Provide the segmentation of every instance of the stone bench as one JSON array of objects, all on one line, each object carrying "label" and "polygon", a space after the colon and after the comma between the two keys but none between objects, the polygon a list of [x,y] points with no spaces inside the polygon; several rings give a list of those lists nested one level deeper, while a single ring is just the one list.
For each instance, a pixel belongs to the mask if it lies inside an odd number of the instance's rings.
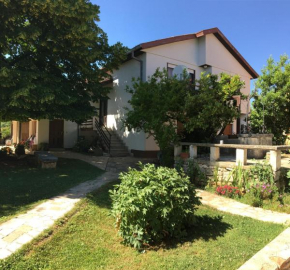
[{"label": "stone bench", "polygon": [[182,146],[188,146],[189,150],[190,158],[193,159],[197,158],[197,147],[210,147],[210,161],[215,162],[219,160],[220,156],[220,148],[231,148],[236,149],[236,164],[243,166],[247,164],[247,149],[256,150],[266,150],[270,152],[269,164],[271,165],[276,179],[278,179],[280,174],[281,160],[281,150],[290,150],[290,145],[280,145],[276,146],[270,145],[255,145],[233,144],[221,144],[201,143],[197,143],[183,142],[174,147],[174,155],[175,157],[179,156],[182,151]]},{"label": "stone bench", "polygon": [[34,154],[36,158],[37,162],[41,167],[42,168],[46,169],[51,168],[56,168],[57,163],[58,159],[57,157],[50,153],[42,151],[38,151],[34,153]]}]

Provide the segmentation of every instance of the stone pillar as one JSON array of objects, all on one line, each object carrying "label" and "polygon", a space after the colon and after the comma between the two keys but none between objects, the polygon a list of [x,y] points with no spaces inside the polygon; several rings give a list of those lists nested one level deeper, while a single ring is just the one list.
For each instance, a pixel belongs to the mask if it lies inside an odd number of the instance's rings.
[{"label": "stone pillar", "polygon": [[180,155],[182,151],[182,146],[180,145],[175,145],[174,148],[174,157],[176,157]]},{"label": "stone pillar", "polygon": [[239,164],[243,166],[247,164],[247,149],[236,149],[236,165],[240,165]]},{"label": "stone pillar", "polygon": [[279,170],[280,170],[281,164],[281,151],[279,150],[275,151],[274,149],[274,151],[270,151],[270,164],[272,167],[274,173]]},{"label": "stone pillar", "polygon": [[220,151],[219,147],[210,147],[210,161],[217,161],[220,157]]},{"label": "stone pillar", "polygon": [[189,150],[190,154],[190,158],[192,159],[196,159],[197,157],[197,146],[191,145],[190,146]]}]

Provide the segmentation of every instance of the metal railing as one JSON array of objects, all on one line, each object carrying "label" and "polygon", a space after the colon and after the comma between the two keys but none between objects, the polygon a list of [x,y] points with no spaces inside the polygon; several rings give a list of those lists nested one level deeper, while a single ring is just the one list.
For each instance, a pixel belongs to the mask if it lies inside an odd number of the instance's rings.
[{"label": "metal railing", "polygon": [[105,125],[101,123],[96,119],[98,118],[94,118],[95,124],[95,130],[97,133],[100,139],[102,144],[107,148],[109,153],[110,153],[111,147],[111,139],[112,135],[111,134]]}]

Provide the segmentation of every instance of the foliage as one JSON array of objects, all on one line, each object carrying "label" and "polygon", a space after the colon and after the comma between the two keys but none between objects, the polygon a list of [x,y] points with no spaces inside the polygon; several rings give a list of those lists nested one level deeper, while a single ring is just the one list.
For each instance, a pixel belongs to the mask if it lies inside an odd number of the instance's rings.
[{"label": "foliage", "polygon": [[196,185],[200,186],[205,184],[206,180],[206,176],[205,174],[200,168],[197,162],[193,159],[188,159],[187,162],[187,171],[186,173],[189,177],[191,182]]},{"label": "foliage", "polygon": [[146,245],[156,243],[161,241],[168,237],[179,238],[186,235],[186,228],[194,224],[195,220],[194,212],[198,204],[200,203],[195,191],[194,186],[190,183],[189,178],[184,175],[180,175],[175,169],[171,169],[164,167],[156,167],[152,164],[143,165],[140,163],[141,172],[135,169],[129,169],[129,173],[120,173],[121,184],[116,186],[111,192],[111,196],[113,203],[112,212],[116,220],[116,226],[125,243],[133,246],[138,249]]},{"label": "foliage", "polygon": [[2,133],[2,138],[5,139],[10,137],[11,135],[11,122],[1,122],[0,125],[0,133]]},{"label": "foliage", "polygon": [[80,122],[95,114],[94,108],[91,104],[101,98],[106,98],[109,89],[102,86],[102,81],[109,77],[108,73],[117,67],[125,59],[127,50],[119,43],[112,46],[108,46],[108,38],[105,32],[95,23],[99,21],[100,8],[87,0],[69,1],[62,0],[54,1],[23,0],[15,1],[0,0],[0,119],[5,121],[12,120],[26,121],[30,118],[35,119],[49,119],[60,118]]},{"label": "foliage", "polygon": [[79,138],[77,142],[73,147],[72,150],[76,152],[82,152],[87,153],[89,150],[91,145],[89,141],[85,139],[81,138]]},{"label": "foliage", "polygon": [[17,144],[14,144],[15,150],[15,154],[18,156],[25,155],[25,147],[26,149],[25,144],[25,142],[21,142]]},{"label": "foliage", "polygon": [[9,147],[3,147],[1,148],[0,149],[0,157],[3,156],[1,157],[5,156],[4,157],[8,155],[12,154],[12,149]]},{"label": "foliage", "polygon": [[0,159],[2,157],[6,157],[8,153],[7,152],[5,148],[1,148],[0,151]]},{"label": "foliage", "polygon": [[241,195],[240,194],[240,191],[238,187],[233,186],[229,185],[223,185],[225,186],[220,186],[216,188],[216,193],[219,195],[221,195],[232,198],[232,197],[237,196]]},{"label": "foliage", "polygon": [[[274,176],[272,168],[269,164],[265,163],[256,163],[255,165],[250,167],[250,169],[245,169],[240,163],[235,167],[229,177],[232,181],[231,185],[235,187],[240,190],[240,194],[247,198],[247,202],[253,206],[258,207],[263,206],[265,200],[278,200],[283,206],[283,196],[277,187],[274,180]],[[227,195],[227,189],[222,187],[221,185],[216,188],[216,193],[220,195]],[[216,182],[216,186],[218,185],[217,180]],[[227,184],[225,187],[229,187]]]},{"label": "foliage", "polygon": [[265,122],[265,129],[267,133],[273,133],[276,144],[284,144],[285,142],[286,135],[289,131],[290,125],[290,98],[289,100],[290,92],[290,63],[288,55],[282,55],[277,63],[271,56],[267,61],[267,66],[262,69],[262,73],[255,83],[254,100],[252,104],[253,106],[251,113],[251,126],[254,132],[258,132],[263,125],[263,118]]},{"label": "foliage", "polygon": [[84,269],[88,270],[103,269],[117,269],[143,270],[188,269],[217,269],[230,270],[238,268],[284,230],[284,226],[218,211],[212,208],[200,205],[196,211],[198,226],[188,232],[188,237],[181,242],[177,241],[168,242],[156,250],[147,250],[141,254],[132,248],[122,245],[113,225],[113,218],[110,214],[111,202],[108,194],[113,185],[120,182],[118,181],[105,185],[79,202],[70,214],[57,221],[50,229],[50,237],[47,237],[47,233],[43,234],[26,245],[19,251],[11,255],[5,260],[0,260],[0,270],[45,269],[49,270],[56,269],[68,270],[75,269]]},{"label": "foliage", "polygon": [[272,185],[268,183],[258,183],[255,185],[251,186],[250,192],[252,192],[256,198],[260,198],[262,200],[268,199],[272,199],[274,194],[277,192],[278,192],[278,188],[274,185]]},{"label": "foliage", "polygon": [[43,142],[38,145],[38,150],[41,151],[48,151],[49,149],[49,145],[50,144],[46,143]]},{"label": "foliage", "polygon": [[200,132],[200,129],[206,130],[209,137],[216,135],[217,131],[228,124],[239,115],[238,109],[230,101],[233,95],[241,95],[240,90],[244,84],[238,76],[231,76],[223,73],[219,76],[211,74],[202,74],[200,79],[196,80],[195,84],[191,84],[189,79],[184,72],[183,79],[180,80],[175,77],[169,79],[166,70],[160,71],[158,68],[153,75],[145,82],[139,80],[133,79],[131,86],[127,86],[127,90],[132,96],[129,102],[130,105],[123,120],[124,126],[130,130],[143,131],[154,138],[161,150],[165,149],[179,142],[183,135],[177,132],[177,122],[182,123],[187,132]]},{"label": "foliage", "polygon": [[266,163],[257,163],[253,166],[251,166],[250,171],[251,176],[252,180],[255,180],[261,183],[261,182],[273,184],[275,183],[274,178],[274,174],[271,165]]}]

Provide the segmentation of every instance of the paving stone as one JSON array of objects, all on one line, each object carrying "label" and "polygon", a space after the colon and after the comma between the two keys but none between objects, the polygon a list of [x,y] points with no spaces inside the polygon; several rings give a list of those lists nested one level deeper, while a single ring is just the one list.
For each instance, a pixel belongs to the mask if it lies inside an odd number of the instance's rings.
[{"label": "paving stone", "polygon": [[31,230],[32,230],[32,227],[25,225],[23,225],[21,226],[15,230],[5,237],[4,236],[3,241],[8,242],[6,243],[11,243],[22,235]]},{"label": "paving stone", "polygon": [[20,248],[21,248],[22,244],[18,243],[14,241],[15,242],[11,243],[8,247],[9,248],[7,249],[13,253]]},{"label": "paving stone", "polygon": [[13,253],[7,249],[0,249],[0,259],[3,259],[11,255]]},{"label": "paving stone", "polygon": [[[17,239],[16,242],[22,245],[27,243],[31,241],[33,238],[32,236],[27,233],[25,234],[24,234]],[[9,245],[8,248],[9,250]]]}]

